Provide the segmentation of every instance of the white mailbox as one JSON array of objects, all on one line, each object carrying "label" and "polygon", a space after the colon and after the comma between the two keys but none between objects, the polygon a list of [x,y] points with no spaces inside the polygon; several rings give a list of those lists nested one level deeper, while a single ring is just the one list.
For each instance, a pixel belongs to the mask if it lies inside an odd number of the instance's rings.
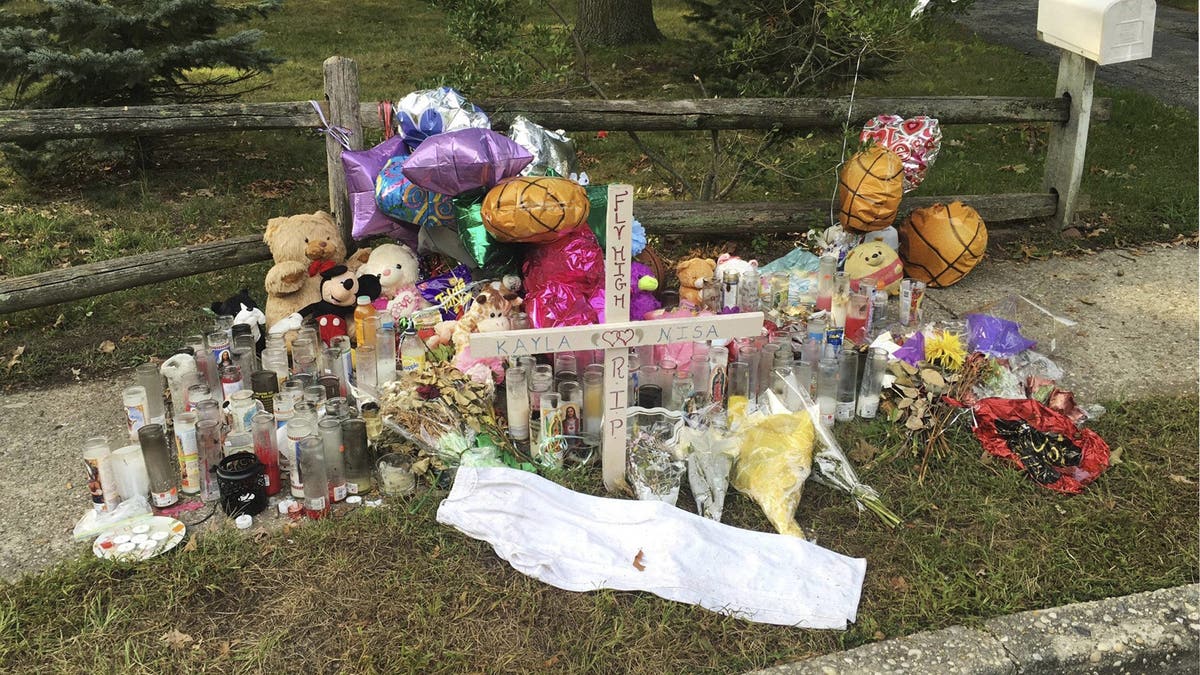
[{"label": "white mailbox", "polygon": [[1153,0],[1039,0],[1037,24],[1037,36],[1040,40],[1085,57],[1101,65],[1117,63],[1151,57],[1156,4]]}]

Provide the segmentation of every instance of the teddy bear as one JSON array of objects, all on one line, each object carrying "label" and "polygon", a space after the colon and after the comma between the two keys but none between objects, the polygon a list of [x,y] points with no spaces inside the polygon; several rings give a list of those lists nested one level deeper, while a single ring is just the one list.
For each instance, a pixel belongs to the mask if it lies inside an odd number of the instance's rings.
[{"label": "teddy bear", "polygon": [[359,275],[368,274],[378,276],[381,286],[380,300],[392,300],[402,291],[415,285],[419,277],[419,262],[415,253],[404,244],[386,243],[373,248],[366,262],[357,270]]},{"label": "teddy bear", "polygon": [[715,274],[716,278],[723,279],[725,271],[731,271],[738,274],[739,278],[749,271],[757,271],[758,265],[757,260],[746,261],[737,256],[731,255],[727,253],[723,253],[718,258],[716,263]]},{"label": "teddy bear", "polygon": [[331,215],[322,211],[311,213],[269,219],[263,238],[271,252],[274,264],[265,276],[264,285],[267,295],[265,314],[268,328],[305,307],[321,300],[321,271],[342,263],[351,271],[357,270],[367,259],[371,249],[361,249],[348,259],[346,247],[337,224]]},{"label": "teddy bear", "polygon": [[856,246],[847,254],[844,265],[844,269],[852,290],[858,290],[860,279],[869,278],[876,282],[876,287],[887,292],[891,295],[898,295],[901,281],[904,275],[903,264],[895,250],[883,241],[871,241]]},{"label": "teddy bear", "polygon": [[690,258],[680,262],[676,265],[675,272],[680,284],[680,305],[695,308],[701,307],[701,295],[700,290],[706,281],[712,278],[716,269],[716,261],[705,258]]},{"label": "teddy bear", "polygon": [[456,354],[453,363],[455,367],[477,381],[489,380],[496,383],[503,382],[504,362],[499,358],[488,358],[478,359],[471,357],[469,350],[470,334],[478,332],[493,332],[511,330],[511,314],[521,307],[522,299],[498,281],[486,285],[477,292],[470,307],[454,326],[453,338]]}]

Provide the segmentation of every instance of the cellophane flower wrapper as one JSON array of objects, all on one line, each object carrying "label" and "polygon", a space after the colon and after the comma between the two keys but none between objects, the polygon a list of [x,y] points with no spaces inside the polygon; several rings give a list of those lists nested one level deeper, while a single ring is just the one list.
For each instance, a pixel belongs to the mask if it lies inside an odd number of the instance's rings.
[{"label": "cellophane flower wrapper", "polygon": [[730,473],[738,451],[737,440],[725,429],[719,427],[711,417],[703,414],[688,415],[687,425],[680,433],[680,450],[686,457],[689,484],[695,500],[698,513],[702,516],[719,522],[723,513],[723,506],[728,489]]},{"label": "cellophane flower wrapper", "polygon": [[643,431],[633,435],[628,455],[628,472],[636,497],[640,500],[653,500],[666,502],[672,505],[676,504],[682,477],[686,467],[684,461],[680,460],[664,440],[654,433]]},{"label": "cellophane flower wrapper", "polygon": [[[816,482],[843,492],[851,496],[860,510],[865,508],[871,510],[886,524],[893,527],[901,522],[900,518],[883,504],[877,491],[861,482],[852,464],[831,432],[822,423],[813,424],[813,430],[817,441],[812,463],[813,469],[812,477]],[[803,409],[807,411],[811,419],[820,419],[819,407],[805,388],[795,386],[794,381],[783,380],[789,397],[799,401]],[[778,402],[773,392],[768,392],[768,397]]]},{"label": "cellophane flower wrapper", "polygon": [[[804,531],[795,520],[795,511],[802,496],[804,483],[811,472],[813,460],[813,423],[808,412],[790,412],[775,397],[774,402],[760,407],[757,411],[744,417],[734,432],[738,448],[738,455],[732,472],[732,483],[735,488],[755,501],[779,533],[806,539]],[[767,392],[768,400],[775,394]]]},{"label": "cellophane flower wrapper", "polygon": [[426,138],[446,132],[470,128],[490,129],[490,122],[486,114],[456,91],[448,87],[442,87],[435,89],[413,91],[393,105],[399,136],[410,151],[417,149]]}]

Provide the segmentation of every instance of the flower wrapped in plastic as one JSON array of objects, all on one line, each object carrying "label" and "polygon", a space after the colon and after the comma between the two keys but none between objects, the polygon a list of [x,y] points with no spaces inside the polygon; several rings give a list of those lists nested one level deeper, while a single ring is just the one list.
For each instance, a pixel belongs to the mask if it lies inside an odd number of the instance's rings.
[{"label": "flower wrapped in plastic", "polygon": [[715,419],[719,407],[710,405],[700,411],[687,415],[686,425],[681,431],[679,437],[680,452],[686,457],[689,484],[695,500],[698,513],[702,516],[719,522],[723,513],[723,505],[728,489],[730,473],[738,451],[737,439]]},{"label": "flower wrapped in plastic", "polygon": [[492,405],[493,389],[490,379],[484,382],[473,380],[447,363],[427,361],[418,368],[385,385],[382,389],[380,399],[381,415],[385,425],[418,448],[419,459],[427,459],[432,467],[439,470],[458,466],[470,462],[484,462],[470,465],[486,465],[493,451],[483,451],[478,448],[494,447],[496,455],[507,465],[514,465],[525,460],[509,440],[504,425],[496,416]]},{"label": "flower wrapped in plastic", "polygon": [[735,432],[735,438],[738,445],[738,457],[733,469],[732,482],[735,488],[755,501],[779,533],[807,539],[803,530],[795,520],[795,511],[802,496],[804,483],[811,472],[813,461],[813,415],[805,411],[792,412],[787,409],[771,391],[766,393],[767,403],[754,412],[746,415]]},{"label": "flower wrapped in plastic", "polygon": [[[812,478],[817,482],[850,495],[860,510],[865,508],[871,510],[888,526],[894,527],[901,522],[900,518],[883,504],[878,493],[871,487],[861,482],[852,464],[828,428],[821,424],[815,424],[813,431],[820,442],[812,460],[813,471]],[[794,379],[782,379],[789,400],[798,400],[812,419],[820,419],[820,411],[815,401],[804,387],[797,387]],[[773,392],[769,392],[767,396],[777,402]]]}]

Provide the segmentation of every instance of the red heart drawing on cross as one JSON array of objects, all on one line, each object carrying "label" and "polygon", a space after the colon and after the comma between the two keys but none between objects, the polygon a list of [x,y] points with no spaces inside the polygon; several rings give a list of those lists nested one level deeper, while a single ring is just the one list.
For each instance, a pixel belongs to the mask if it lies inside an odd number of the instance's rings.
[{"label": "red heart drawing on cross", "polygon": [[634,329],[620,329],[616,330],[606,331],[601,334],[601,340],[611,348],[615,348],[618,345],[627,346],[634,337]]}]

